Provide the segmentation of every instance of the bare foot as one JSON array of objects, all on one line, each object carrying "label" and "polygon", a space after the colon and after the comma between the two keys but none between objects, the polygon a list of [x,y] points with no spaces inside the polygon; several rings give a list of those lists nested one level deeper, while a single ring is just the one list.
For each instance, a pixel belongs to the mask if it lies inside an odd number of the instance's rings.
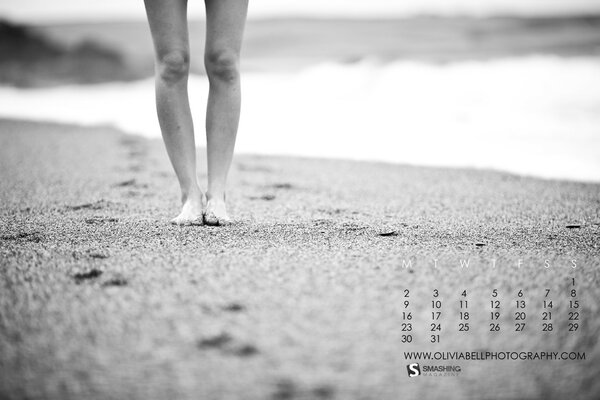
[{"label": "bare foot", "polygon": [[204,224],[212,226],[221,226],[231,224],[231,219],[230,219],[226,210],[226,204],[224,200],[218,200],[212,197],[207,203],[206,209],[204,213]]},{"label": "bare foot", "polygon": [[171,223],[177,225],[202,225],[203,220],[203,216],[202,209],[203,208],[202,195],[191,196],[184,200],[181,212],[178,216],[171,220]]}]

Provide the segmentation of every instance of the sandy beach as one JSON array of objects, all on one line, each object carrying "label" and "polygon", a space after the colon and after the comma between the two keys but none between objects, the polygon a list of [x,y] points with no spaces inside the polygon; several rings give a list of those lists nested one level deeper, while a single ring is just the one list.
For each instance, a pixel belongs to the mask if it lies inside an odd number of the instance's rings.
[{"label": "sandy beach", "polygon": [[[596,399],[600,394],[600,306],[600,184],[534,179],[494,171],[434,168],[338,160],[238,155],[232,167],[228,201],[236,223],[228,227],[173,227],[166,222],[178,212],[178,189],[161,141],[132,136],[108,127],[89,127],[1,120],[0,131],[0,397],[40,399],[358,399]],[[539,315],[543,290],[564,291],[575,277],[582,306],[581,330],[572,334],[563,329],[542,334],[538,329],[497,335],[487,330],[487,312],[474,313],[470,332],[447,328],[442,342],[433,346],[427,341],[432,291],[438,288],[447,305],[444,323],[453,324],[460,293],[467,288],[474,301],[486,302],[493,286],[509,301],[522,289],[533,299],[529,313]],[[463,361],[460,377],[407,379],[405,351],[585,351],[585,361]],[[410,344],[401,343],[402,306],[407,288],[411,291],[413,323],[423,334]],[[200,179],[205,182],[205,151],[199,148]],[[500,320],[509,328],[513,317],[507,311]],[[460,268],[460,261],[469,259],[469,268]]]}]

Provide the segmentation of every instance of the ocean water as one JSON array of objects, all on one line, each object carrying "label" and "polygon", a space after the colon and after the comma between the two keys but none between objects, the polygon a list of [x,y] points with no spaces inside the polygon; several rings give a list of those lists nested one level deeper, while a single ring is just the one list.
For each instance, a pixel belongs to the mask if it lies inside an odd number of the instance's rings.
[{"label": "ocean water", "polygon": [[[578,57],[538,56],[537,55],[481,61],[461,61],[443,64],[408,61],[385,63],[367,59],[353,64],[321,63],[299,71],[275,72],[248,72],[243,75],[243,106],[237,145],[237,152],[340,158],[433,166],[483,168],[539,177],[600,182],[600,57]],[[0,88],[0,116],[93,125],[109,124],[128,132],[149,137],[160,137],[154,102],[153,80],[149,79],[137,82],[36,89]],[[191,76],[189,85],[198,145],[204,146],[204,117],[208,86],[205,76]]]},{"label": "ocean water", "polygon": [[[380,17],[420,15],[473,15],[477,16],[498,15],[543,15],[572,14],[588,12],[598,12],[600,7],[595,0],[489,0],[485,1],[467,0],[372,0],[368,1],[356,0],[306,0],[301,1],[261,0],[250,3],[249,18],[293,16],[364,18],[365,16]],[[38,21],[57,20],[100,20],[108,18],[144,18],[143,8],[135,2],[125,2],[117,0],[105,1],[101,3],[77,0],[59,0],[51,2],[44,0],[28,0],[25,8],[19,0],[4,0],[0,5],[0,12],[15,18]],[[190,2],[188,14],[195,17],[203,16],[205,11],[201,2]]]}]

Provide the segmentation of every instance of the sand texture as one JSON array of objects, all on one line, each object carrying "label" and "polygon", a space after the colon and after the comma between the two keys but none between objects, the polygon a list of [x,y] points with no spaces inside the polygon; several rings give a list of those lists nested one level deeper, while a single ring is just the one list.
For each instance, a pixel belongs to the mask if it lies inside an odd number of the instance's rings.
[{"label": "sand texture", "polygon": [[[228,227],[173,227],[166,222],[178,212],[178,188],[161,142],[129,136],[105,127],[90,128],[4,120],[0,126],[0,397],[8,399],[435,399],[596,399],[600,394],[599,308],[600,185],[538,180],[490,171],[440,169],[345,161],[236,155],[228,195],[235,224]],[[405,351],[585,351],[586,361],[462,361],[460,376],[407,378]],[[444,302],[441,344],[429,344],[432,290],[438,289]],[[566,332],[566,300],[574,276],[581,305],[580,331]],[[549,287],[558,306],[554,332],[540,332],[542,292]],[[488,332],[491,288],[497,288],[504,304],[501,333]],[[520,289],[528,299],[528,330],[513,332],[513,303]],[[468,290],[472,315],[470,332],[457,332],[458,303],[462,290]],[[410,291],[414,343],[401,344],[405,289]],[[199,148],[200,178],[205,181],[205,157]],[[470,268],[458,268],[461,259],[469,258]],[[413,268],[402,267],[410,259]]]}]

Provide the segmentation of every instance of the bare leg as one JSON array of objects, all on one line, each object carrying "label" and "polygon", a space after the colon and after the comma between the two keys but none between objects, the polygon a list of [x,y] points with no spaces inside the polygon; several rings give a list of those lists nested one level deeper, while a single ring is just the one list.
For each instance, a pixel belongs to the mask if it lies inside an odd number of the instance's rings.
[{"label": "bare leg", "polygon": [[233,155],[239,120],[241,99],[239,65],[239,60],[242,40],[248,5],[248,0],[205,0],[207,24],[205,55],[205,63],[210,85],[207,110],[206,130],[207,138],[208,182],[207,197],[208,201],[204,219],[205,223],[211,225],[220,225],[229,222],[225,201],[226,180]]},{"label": "bare leg", "polygon": [[176,224],[202,223],[202,193],[199,186],[196,171],[196,151],[193,126],[188,97],[187,85],[189,70],[189,47],[187,23],[187,0],[145,0],[146,11],[154,44],[156,59],[156,98],[157,112],[164,142],[170,159],[177,176],[181,188],[183,208],[181,212],[172,222]]}]

